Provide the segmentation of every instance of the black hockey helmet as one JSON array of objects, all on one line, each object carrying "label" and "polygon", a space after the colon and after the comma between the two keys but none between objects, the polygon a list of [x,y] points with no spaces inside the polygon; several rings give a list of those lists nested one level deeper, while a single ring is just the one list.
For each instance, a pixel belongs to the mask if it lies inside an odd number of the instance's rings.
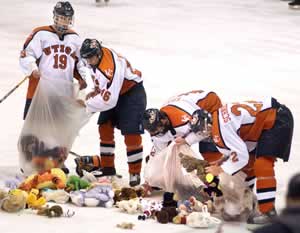
[{"label": "black hockey helmet", "polygon": [[70,27],[73,25],[74,19],[74,10],[72,6],[69,1],[63,2],[64,1],[60,1],[58,2],[57,2],[53,10],[54,25],[57,31],[61,33],[63,33],[67,31],[69,27]]},{"label": "black hockey helmet", "polygon": [[163,122],[164,119],[168,119],[167,118],[166,114],[165,114],[158,109],[154,108],[150,108],[146,110],[145,111],[143,115],[143,125],[144,129],[148,131],[151,135],[161,134],[165,134],[168,130],[169,129],[168,124],[164,123]]},{"label": "black hockey helmet", "polygon": [[191,131],[195,133],[206,134],[208,130],[208,125],[211,124],[212,124],[212,117],[210,113],[203,109],[199,109],[193,112],[195,113],[192,114],[192,118],[189,123]]},{"label": "black hockey helmet", "polygon": [[96,56],[101,56],[101,49],[102,47],[99,41],[95,39],[88,39],[88,38],[84,40],[80,49],[80,56],[85,59],[90,58],[93,56],[98,55]]}]

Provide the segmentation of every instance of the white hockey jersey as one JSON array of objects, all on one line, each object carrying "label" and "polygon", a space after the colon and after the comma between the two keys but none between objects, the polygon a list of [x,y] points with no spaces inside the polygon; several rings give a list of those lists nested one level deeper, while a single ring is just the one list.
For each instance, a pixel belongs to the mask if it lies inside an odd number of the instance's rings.
[{"label": "white hockey jersey", "polygon": [[124,94],[130,90],[135,85],[142,82],[142,75],[140,71],[132,68],[130,64],[127,59],[119,55],[113,51],[107,48],[102,47],[102,56],[99,64],[97,68],[90,67],[91,74],[94,81],[95,91],[94,89],[95,95],[86,101],[87,111],[90,112],[100,112],[108,110],[116,106],[118,100],[120,95]]},{"label": "white hockey jersey", "polygon": [[229,174],[234,174],[248,164],[249,156],[249,152],[255,149],[259,138],[263,130],[266,130],[272,128],[274,124],[276,116],[276,109],[272,107],[272,97],[266,97],[258,101],[250,101],[238,103],[227,104],[223,106],[217,111],[213,113],[213,118],[212,137],[219,151],[226,156],[228,156],[228,160],[224,162],[221,166],[224,171]]},{"label": "white hockey jersey", "polygon": [[217,110],[221,105],[221,101],[219,97],[213,92],[209,92],[198,90],[178,95],[169,99],[160,110],[166,114],[170,121],[172,129],[168,131],[163,135],[155,135],[151,137],[155,152],[160,151],[168,146],[168,144],[172,141],[177,137],[184,137],[188,144],[191,145],[202,140],[200,136],[194,133],[190,132],[190,128],[188,124],[191,118],[194,111],[198,109],[204,109],[211,113]]},{"label": "white hockey jersey", "polygon": [[[86,77],[87,73],[83,63],[79,62],[79,53],[82,42],[78,34],[71,30],[69,30],[60,39],[53,26],[45,26],[34,29],[33,31],[27,39],[24,46],[19,62],[22,70],[26,76],[29,76],[33,70],[37,69],[41,72],[41,76],[49,78],[62,79],[73,81],[73,78],[77,71],[81,75],[82,79]],[[27,98],[32,98],[38,81],[32,79],[30,80]]]}]

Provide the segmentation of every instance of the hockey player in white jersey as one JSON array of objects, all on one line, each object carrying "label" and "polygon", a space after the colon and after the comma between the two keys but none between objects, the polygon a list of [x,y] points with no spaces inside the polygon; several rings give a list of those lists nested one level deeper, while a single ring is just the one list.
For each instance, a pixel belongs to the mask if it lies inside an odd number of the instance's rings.
[{"label": "hockey player in white jersey", "polygon": [[74,21],[74,9],[68,1],[64,2],[60,1],[55,6],[53,10],[53,17],[54,21],[53,25],[35,28],[29,36],[26,41],[21,52],[20,60],[20,65],[22,70],[26,76],[30,76],[25,108],[24,111],[24,120],[26,116],[40,78],[43,77],[68,80],[72,82],[74,78],[78,80],[81,89],[86,88],[85,76],[87,75],[86,70],[82,62],[78,61],[80,56],[79,52],[82,41],[76,32],[70,29]]},{"label": "hockey player in white jersey", "polygon": [[256,190],[260,213],[254,214],[249,217],[248,222],[249,226],[259,224],[263,224],[269,222],[272,217],[276,215],[275,207],[276,187],[276,181],[274,167],[275,161],[279,158],[285,161],[288,161],[290,153],[293,131],[293,116],[289,109],[285,106],[279,103],[273,97],[262,98],[258,101],[249,101],[224,105],[217,111],[212,114],[199,110],[194,113],[190,125],[192,131],[204,137],[208,137],[212,138],[219,151],[228,158],[222,165],[213,165],[207,168],[207,172],[211,173],[216,176],[223,172],[233,175],[240,170],[244,171],[248,176],[248,184],[253,187],[256,177]]},{"label": "hockey player in white jersey", "polygon": [[101,171],[105,175],[115,175],[116,173],[114,160],[115,158],[114,148],[115,150],[114,131],[115,127],[121,130],[121,134],[124,135],[126,147],[130,179],[129,182],[130,186],[137,186],[140,182],[140,175],[142,163],[143,148],[141,135],[144,131],[142,124],[142,116],[146,106],[146,94],[143,85],[143,80],[140,71],[133,69],[127,59],[119,55],[112,50],[102,46],[96,39],[85,39],[80,50],[81,57],[85,59],[91,72],[94,83],[94,90],[88,94],[84,104],[89,112],[101,112],[98,120],[100,139]]}]

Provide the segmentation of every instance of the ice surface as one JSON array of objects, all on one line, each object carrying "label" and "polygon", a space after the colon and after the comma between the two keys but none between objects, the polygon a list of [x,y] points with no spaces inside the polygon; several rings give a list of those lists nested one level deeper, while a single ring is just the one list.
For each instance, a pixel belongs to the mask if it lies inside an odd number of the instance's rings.
[{"label": "ice surface", "polygon": [[[252,0],[248,1],[234,0],[201,1],[197,0],[182,1],[176,0],[149,1],[145,0],[111,0],[108,5],[101,4],[97,8],[93,0],[71,0],[76,11],[75,28],[82,38],[89,37],[99,39],[107,46],[126,56],[133,66],[143,71],[144,81],[148,96],[148,107],[159,107],[166,99],[174,94],[195,89],[212,90],[219,94],[224,102],[251,99],[264,95],[271,95],[291,108],[295,119],[294,139],[289,163],[278,162],[276,166],[278,188],[276,205],[278,209],[283,208],[287,182],[291,175],[299,171],[299,126],[300,109],[298,103],[300,95],[300,30],[299,26],[300,16],[298,11],[288,10],[287,3],[279,0]],[[200,232],[191,228],[171,224],[161,225],[152,220],[138,222],[136,217],[120,213],[115,209],[91,208],[78,208],[71,205],[67,207],[76,210],[76,215],[72,218],[49,219],[28,213],[10,214],[0,212],[0,233],[41,231],[47,233],[71,232],[76,233],[123,232],[114,226],[124,221],[133,221],[136,225],[134,232],[150,233],[155,232]],[[7,1],[1,0],[0,13],[0,98],[4,95],[24,77],[18,66],[18,56],[24,42],[32,29],[39,26],[52,24],[52,11],[56,0],[13,0]],[[1,104],[0,163],[0,176],[1,180],[14,175],[17,171],[18,157],[16,144],[23,124],[22,117],[27,84],[24,84]],[[98,117],[94,116],[87,126],[82,130],[73,147],[73,151],[83,154],[99,154],[99,145],[96,121]],[[127,178],[126,154],[122,136],[118,132],[115,137],[118,144],[116,150],[118,171]],[[247,232],[242,224],[231,224],[224,225],[224,232]],[[144,149],[146,155],[150,149],[151,145],[148,135],[144,135]],[[71,167],[75,166],[71,155],[67,163]],[[215,228],[201,232],[216,232]]]}]

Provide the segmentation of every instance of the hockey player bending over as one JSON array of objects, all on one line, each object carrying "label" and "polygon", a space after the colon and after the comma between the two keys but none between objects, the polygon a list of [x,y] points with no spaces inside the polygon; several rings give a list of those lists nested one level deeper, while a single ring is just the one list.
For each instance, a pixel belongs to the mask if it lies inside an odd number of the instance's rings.
[{"label": "hockey player bending over", "polygon": [[143,121],[144,128],[150,133],[153,144],[153,149],[151,153],[153,154],[162,150],[168,146],[173,141],[180,143],[180,140],[184,140],[187,144],[191,145],[200,142],[199,147],[200,152],[206,161],[212,162],[221,158],[221,155],[211,141],[202,141],[202,137],[192,132],[189,127],[189,120],[191,119],[193,112],[200,108],[212,113],[217,110],[221,105],[221,100],[216,93],[199,90],[189,92],[185,93],[176,96],[172,98],[160,109],[152,108],[146,110],[144,114]]},{"label": "hockey player bending over", "polygon": [[73,81],[73,77],[78,80],[81,89],[86,88],[86,83],[84,79],[86,75],[85,69],[83,63],[79,61],[79,51],[81,43],[81,40],[77,33],[70,29],[73,24],[74,10],[70,3],[68,1],[64,2],[57,2],[53,10],[53,17],[54,23],[50,26],[43,26],[34,29],[27,39],[21,52],[20,59],[20,65],[23,72],[26,76],[30,76],[23,119],[25,119],[40,78],[45,77]]},{"label": "hockey player bending over", "polygon": [[144,89],[140,70],[133,69],[127,59],[119,55],[112,50],[104,47],[95,39],[85,39],[80,50],[81,57],[86,60],[92,75],[94,83],[94,91],[88,94],[84,104],[89,112],[101,112],[98,121],[99,127],[101,164],[103,175],[116,175],[114,159],[115,161],[115,155],[114,151],[115,147],[114,132],[115,127],[121,130],[121,134],[125,137],[130,178],[129,183],[131,187],[140,184],[140,175],[142,163],[143,153],[142,139],[141,135],[144,131],[142,124],[142,116],[146,106],[146,94]]},{"label": "hockey player bending over", "polygon": [[276,188],[276,181],[274,169],[274,164],[277,158],[288,161],[290,153],[293,131],[293,118],[292,114],[288,108],[280,103],[274,98],[268,97],[260,100],[229,104],[224,105],[217,111],[211,114],[203,110],[197,110],[193,115],[190,125],[192,131],[201,137],[212,138],[219,151],[229,158],[220,165],[213,165],[206,168],[206,172],[211,173],[216,176],[223,172],[233,175],[240,170],[244,171],[248,176],[247,180],[250,187],[253,187],[256,177],[256,190],[260,213],[255,213],[248,218],[247,222],[249,229],[256,225],[268,223],[272,217],[276,216],[275,206]]}]

